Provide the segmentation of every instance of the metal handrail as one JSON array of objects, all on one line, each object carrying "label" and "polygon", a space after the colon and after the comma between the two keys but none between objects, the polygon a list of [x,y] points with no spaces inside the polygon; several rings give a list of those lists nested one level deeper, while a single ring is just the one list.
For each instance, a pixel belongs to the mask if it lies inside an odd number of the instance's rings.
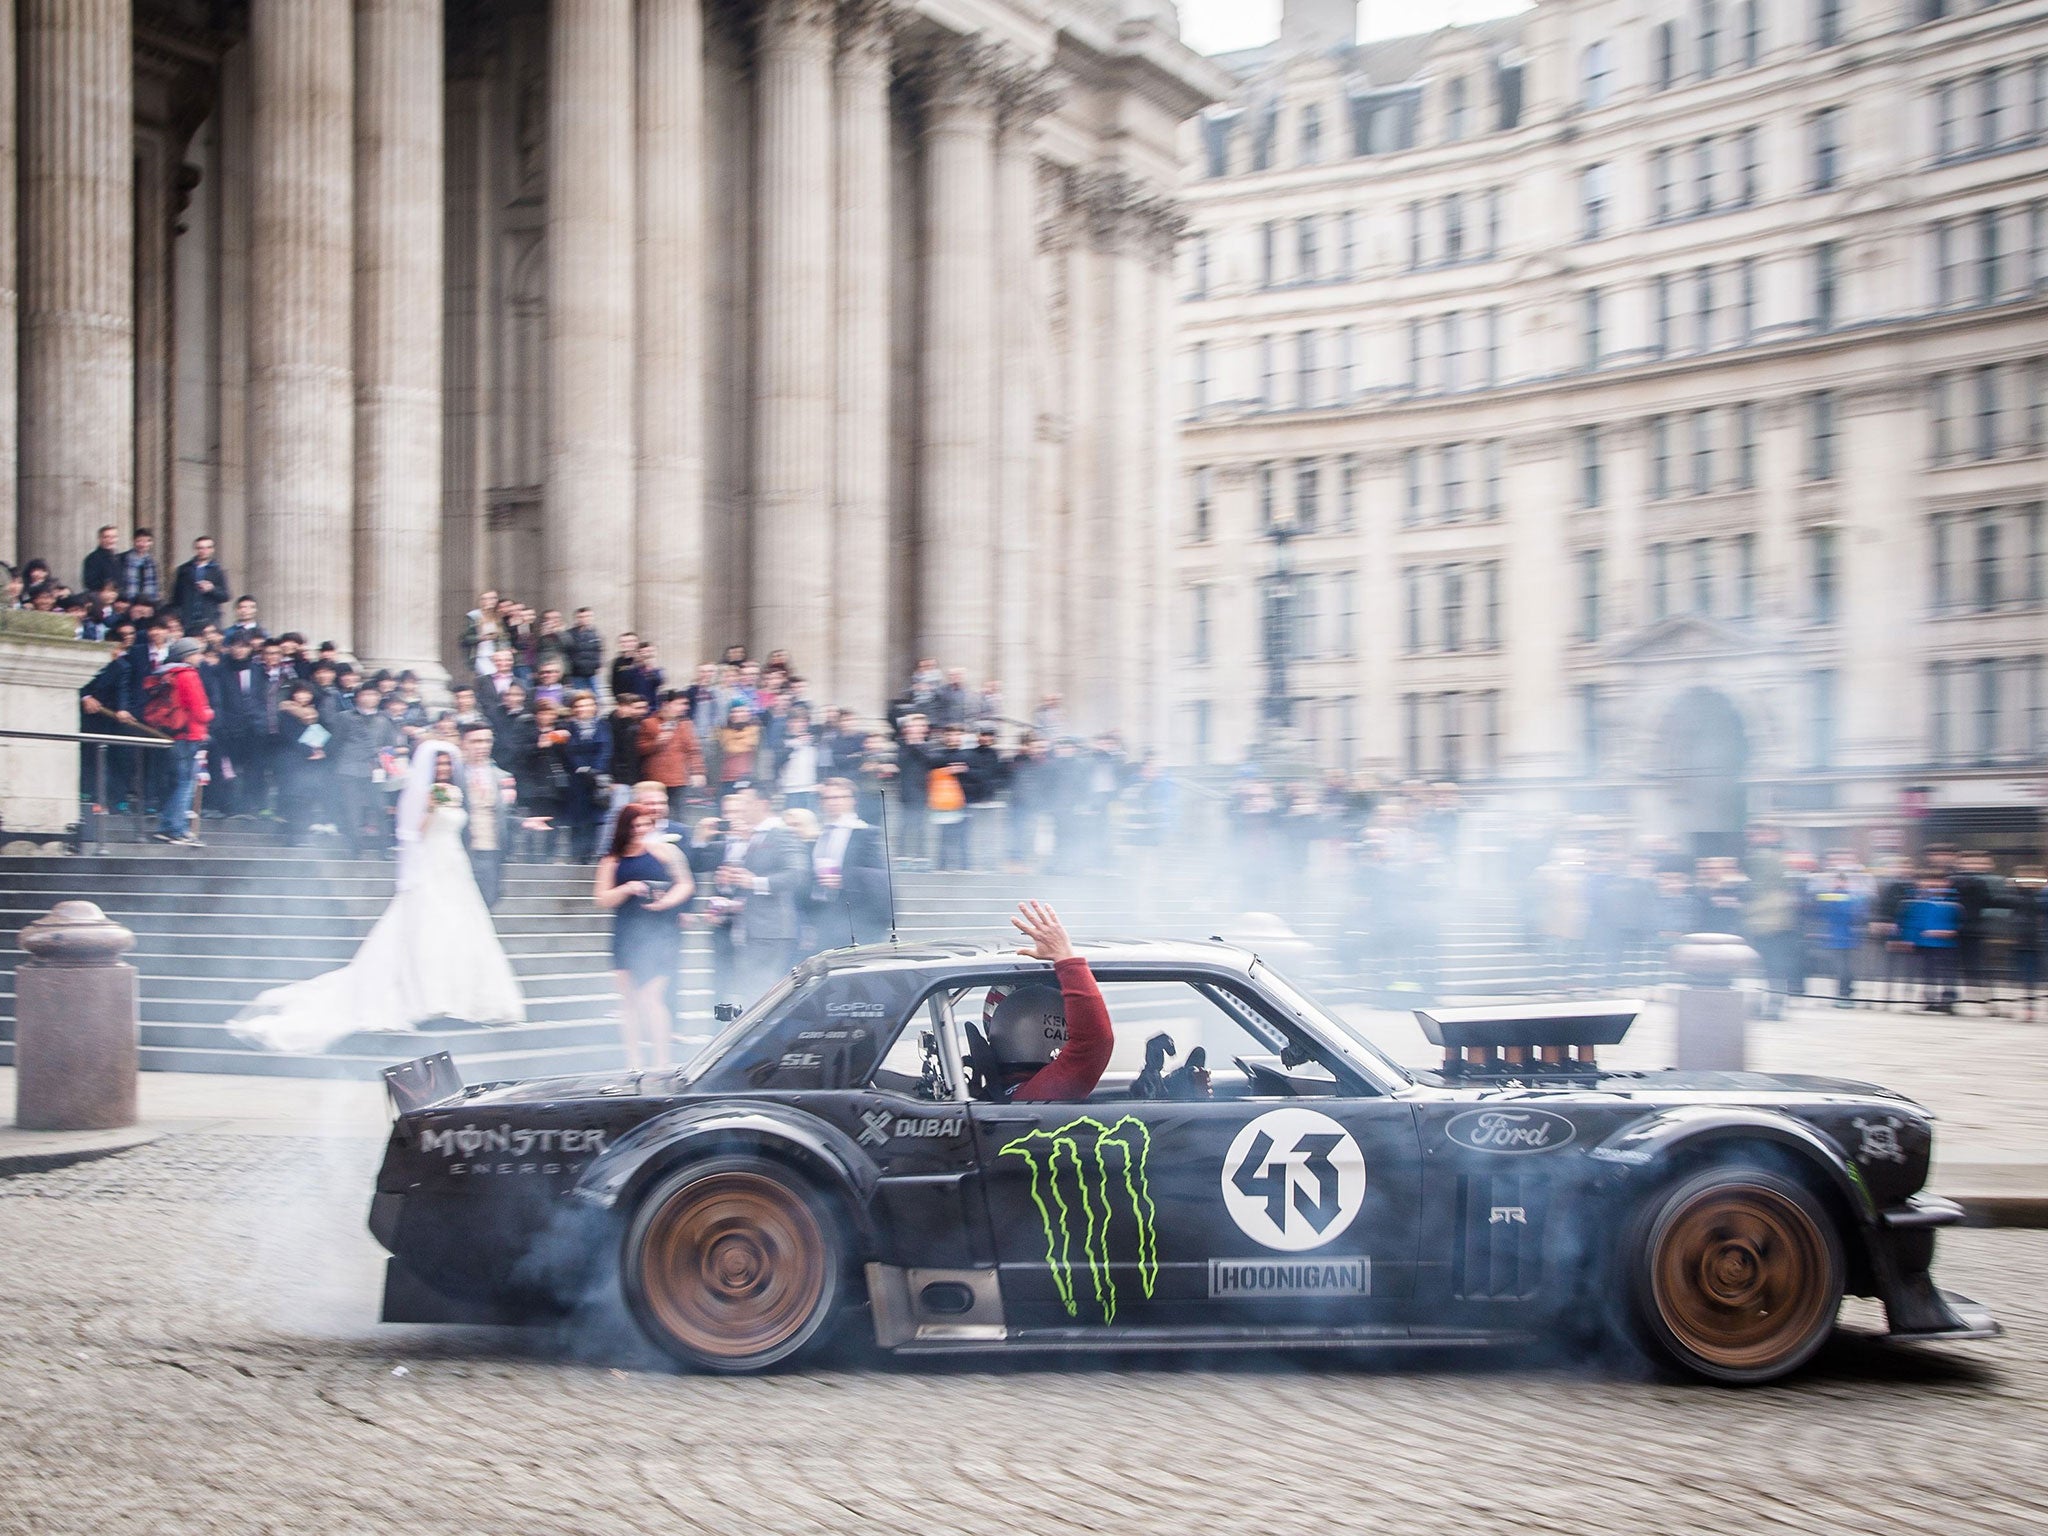
[{"label": "metal handrail", "polygon": [[[92,852],[103,851],[106,846],[104,831],[107,781],[106,758],[108,746],[165,750],[175,744],[171,739],[138,722],[134,724],[135,735],[110,735],[81,732],[50,732],[0,728],[0,740],[6,739],[74,744],[92,747],[94,754],[94,791],[88,815],[81,820],[81,845],[89,844]],[[144,819],[141,809],[142,797],[137,787],[131,797],[138,828]],[[87,826],[91,829],[89,838],[82,834]]]}]

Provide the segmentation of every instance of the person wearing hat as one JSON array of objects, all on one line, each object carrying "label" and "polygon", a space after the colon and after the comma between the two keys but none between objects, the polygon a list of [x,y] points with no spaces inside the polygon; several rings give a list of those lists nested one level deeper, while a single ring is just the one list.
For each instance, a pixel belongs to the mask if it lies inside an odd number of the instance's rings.
[{"label": "person wearing hat", "polygon": [[189,846],[198,842],[189,830],[198,754],[207,741],[214,711],[193,661],[204,651],[200,641],[187,637],[171,642],[163,664],[145,685],[144,723],[171,740],[171,780],[164,799],[155,836],[158,841]]},{"label": "person wearing hat", "polygon": [[997,1068],[996,1093],[1006,1102],[1062,1102],[1086,1099],[1100,1081],[1114,1051],[1114,1033],[1106,1005],[1086,961],[1077,955],[1055,910],[1043,902],[1023,901],[1011,923],[1032,942],[1019,953],[1052,963],[1058,984],[1028,983],[1001,997],[987,1017],[987,1037]]}]

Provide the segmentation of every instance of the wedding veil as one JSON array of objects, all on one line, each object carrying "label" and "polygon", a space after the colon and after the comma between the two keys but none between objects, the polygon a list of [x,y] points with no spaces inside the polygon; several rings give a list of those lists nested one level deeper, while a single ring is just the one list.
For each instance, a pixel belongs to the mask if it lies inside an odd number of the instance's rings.
[{"label": "wedding veil", "polygon": [[410,888],[416,876],[421,828],[427,811],[429,792],[434,783],[439,756],[446,755],[454,762],[459,774],[459,756],[450,744],[436,740],[421,740],[412,752],[406,781],[400,793],[396,816],[396,832],[399,845],[397,887],[401,891]]}]

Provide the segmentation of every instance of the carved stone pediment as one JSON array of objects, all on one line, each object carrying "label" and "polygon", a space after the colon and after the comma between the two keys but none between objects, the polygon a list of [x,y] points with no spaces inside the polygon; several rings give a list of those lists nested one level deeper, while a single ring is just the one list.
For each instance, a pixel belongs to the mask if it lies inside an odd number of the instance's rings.
[{"label": "carved stone pediment", "polygon": [[1609,661],[1645,664],[1675,661],[1693,662],[1706,659],[1752,657],[1761,654],[1764,649],[1750,631],[1706,616],[1690,614],[1674,616],[1644,627],[1616,642],[1606,653]]}]

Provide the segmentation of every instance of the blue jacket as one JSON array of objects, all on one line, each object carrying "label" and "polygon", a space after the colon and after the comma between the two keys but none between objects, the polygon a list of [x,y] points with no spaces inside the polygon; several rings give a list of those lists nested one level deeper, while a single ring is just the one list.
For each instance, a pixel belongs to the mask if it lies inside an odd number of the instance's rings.
[{"label": "blue jacket", "polygon": [[1816,893],[1813,900],[1819,922],[1820,938],[1823,948],[1835,951],[1853,950],[1860,947],[1867,916],[1868,901],[1852,891],[1825,889]]},{"label": "blue jacket", "polygon": [[1954,932],[1961,920],[1961,906],[1950,897],[1915,896],[1901,909],[1900,935],[1917,948],[1952,949],[1958,943]]}]

